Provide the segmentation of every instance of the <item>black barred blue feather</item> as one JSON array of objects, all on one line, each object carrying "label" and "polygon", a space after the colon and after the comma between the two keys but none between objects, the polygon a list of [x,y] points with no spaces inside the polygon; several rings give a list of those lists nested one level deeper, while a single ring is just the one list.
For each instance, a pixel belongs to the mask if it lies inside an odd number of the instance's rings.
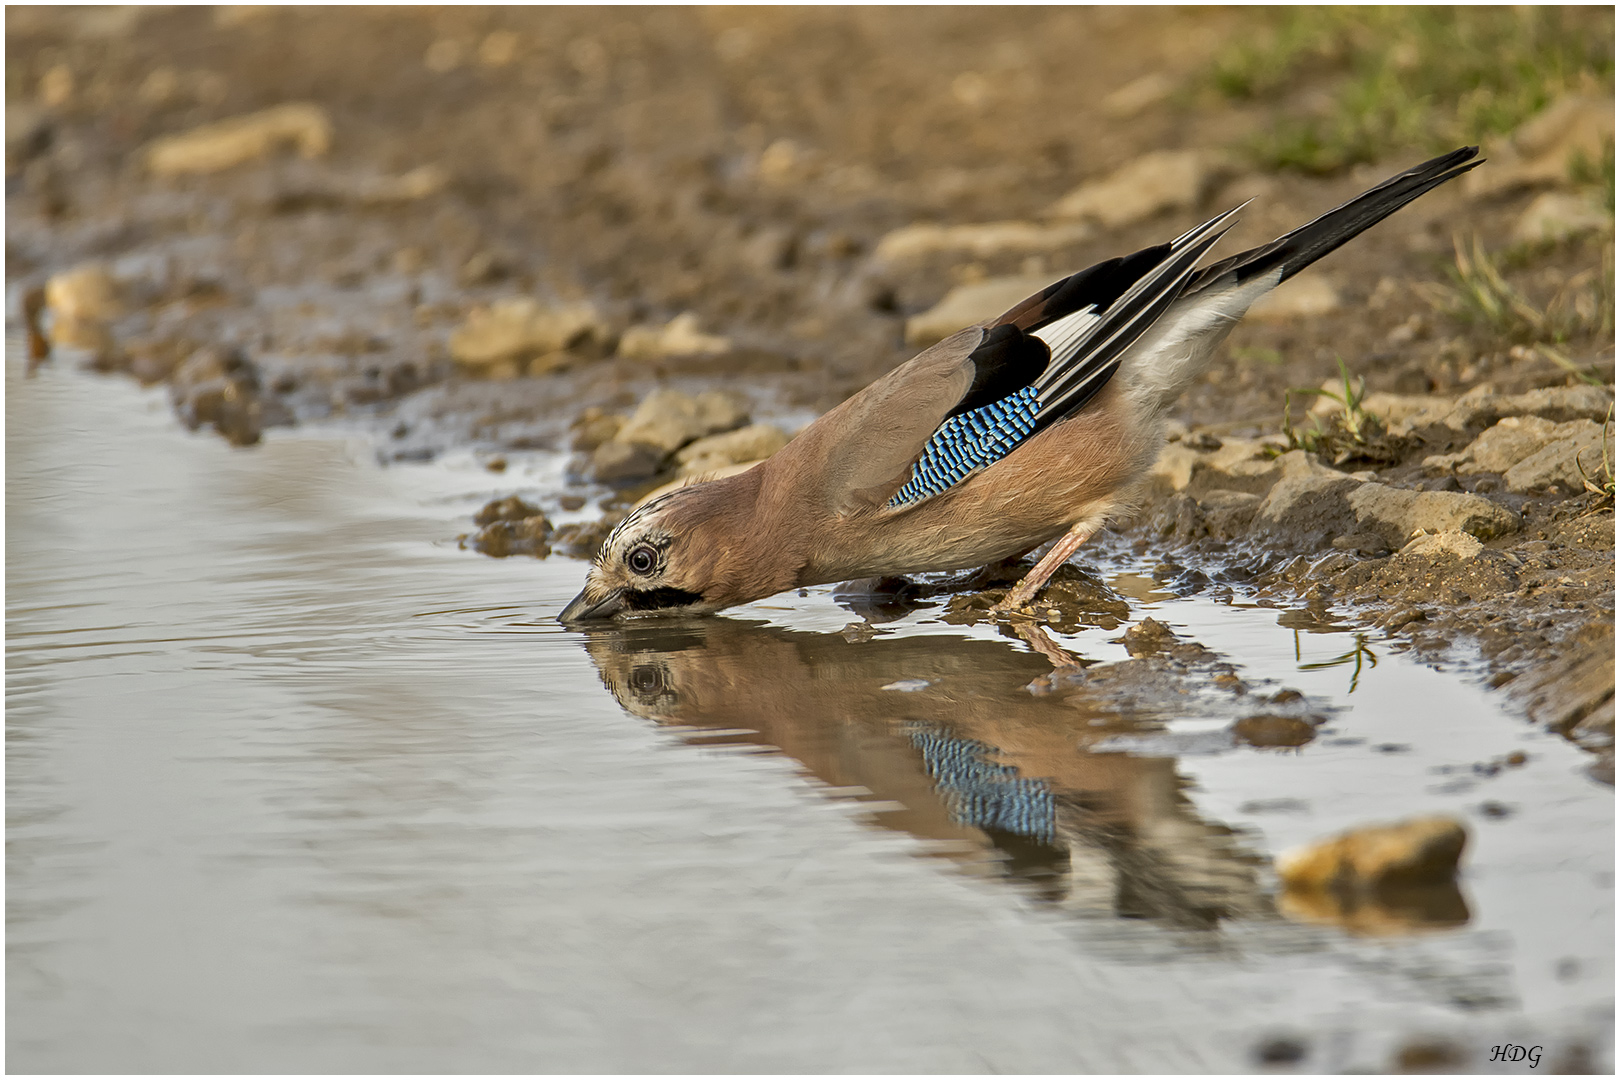
[{"label": "black barred blue feather", "polygon": [[1047,781],[1020,777],[1015,768],[990,761],[995,749],[979,741],[955,738],[929,726],[915,724],[908,733],[910,740],[922,753],[927,768],[953,819],[964,824],[1021,835],[1045,843],[1052,843],[1055,833],[1055,801]]},{"label": "black barred blue feather", "polygon": [[896,507],[936,495],[1004,456],[1035,430],[1038,408],[1037,393],[1032,386],[1026,386],[1008,396],[983,407],[948,417],[928,441],[909,479],[889,501],[889,507]]}]

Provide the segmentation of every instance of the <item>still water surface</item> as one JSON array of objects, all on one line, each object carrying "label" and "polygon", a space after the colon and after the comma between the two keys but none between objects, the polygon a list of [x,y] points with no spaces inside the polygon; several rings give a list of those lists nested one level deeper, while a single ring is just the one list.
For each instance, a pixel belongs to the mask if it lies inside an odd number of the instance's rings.
[{"label": "still water surface", "polygon": [[[7,370],[8,1065],[12,1071],[1248,1071],[1267,1040],[1294,1039],[1306,1070],[1386,1069],[1412,1040],[1441,1039],[1480,1068],[1490,1044],[1524,1040],[1607,1067],[1612,1004],[1612,793],[1584,777],[1582,753],[1529,727],[1459,672],[1434,672],[1373,641],[1351,694],[1353,664],[1354,636],[1277,612],[1168,590],[1120,554],[1107,572],[1133,605],[1220,654],[1255,691],[1294,687],[1330,721],[1299,750],[1233,747],[1231,696],[1195,686],[1178,705],[1079,692],[1031,693],[1051,664],[993,629],[944,626],[930,606],[903,613],[869,641],[839,632],[857,618],[824,589],[755,604],[722,618],[581,634],[552,621],[584,576],[578,561],[486,560],[453,542],[481,501],[517,489],[554,490],[559,461],[539,454],[495,478],[466,453],[429,465],[379,468],[365,440],[334,433],[280,432],[248,452],[178,430],[160,396],[55,368],[26,379],[14,362]],[[1352,825],[1434,810],[1461,816],[1472,834],[1459,894],[1412,910],[1302,911],[1279,902],[1267,866],[1276,850]],[[1088,629],[1061,642],[1090,661],[1126,660],[1118,630]],[[1529,764],[1487,776],[1471,768],[1518,750]]]}]

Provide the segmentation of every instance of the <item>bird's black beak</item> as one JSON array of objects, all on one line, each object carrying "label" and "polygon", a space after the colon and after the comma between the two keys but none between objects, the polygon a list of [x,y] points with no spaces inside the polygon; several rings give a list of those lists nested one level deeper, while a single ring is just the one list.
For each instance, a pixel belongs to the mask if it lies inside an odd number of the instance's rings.
[{"label": "bird's black beak", "polygon": [[624,609],[623,589],[616,589],[605,593],[595,592],[589,584],[562,610],[557,619],[564,625],[611,618]]}]

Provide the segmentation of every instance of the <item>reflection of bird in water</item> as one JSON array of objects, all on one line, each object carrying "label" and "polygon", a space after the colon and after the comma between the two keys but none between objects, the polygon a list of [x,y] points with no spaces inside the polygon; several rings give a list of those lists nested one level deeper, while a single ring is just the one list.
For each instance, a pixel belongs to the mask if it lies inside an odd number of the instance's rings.
[{"label": "reflection of bird in water", "polygon": [[1080,690],[1068,696],[1029,694],[1028,683],[1051,670],[1044,659],[999,641],[937,636],[884,637],[856,644],[839,635],[791,631],[728,619],[629,624],[590,634],[586,646],[611,691],[628,711],[663,724],[694,729],[686,737],[706,744],[764,744],[784,751],[833,788],[865,788],[872,798],[902,807],[877,815],[878,824],[1001,862],[1006,871],[1033,884],[1045,898],[1080,913],[1149,917],[1194,926],[1270,912],[1256,873],[1257,860],[1226,827],[1203,821],[1185,794],[1173,760],[1088,751],[1099,739],[1153,720],[1120,715],[1117,699],[1102,706]]}]

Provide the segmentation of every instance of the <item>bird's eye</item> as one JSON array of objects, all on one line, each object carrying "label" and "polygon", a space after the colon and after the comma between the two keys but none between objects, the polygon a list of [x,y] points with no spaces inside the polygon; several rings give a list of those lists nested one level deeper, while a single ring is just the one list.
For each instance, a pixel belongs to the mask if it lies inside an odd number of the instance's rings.
[{"label": "bird's eye", "polygon": [[663,689],[663,680],[662,673],[657,666],[648,664],[636,667],[631,673],[630,680],[631,689],[639,695],[646,696],[655,695]]},{"label": "bird's eye", "polygon": [[626,563],[630,570],[640,575],[649,575],[655,570],[657,563],[656,553],[650,546],[642,545],[633,549],[626,557]]}]

